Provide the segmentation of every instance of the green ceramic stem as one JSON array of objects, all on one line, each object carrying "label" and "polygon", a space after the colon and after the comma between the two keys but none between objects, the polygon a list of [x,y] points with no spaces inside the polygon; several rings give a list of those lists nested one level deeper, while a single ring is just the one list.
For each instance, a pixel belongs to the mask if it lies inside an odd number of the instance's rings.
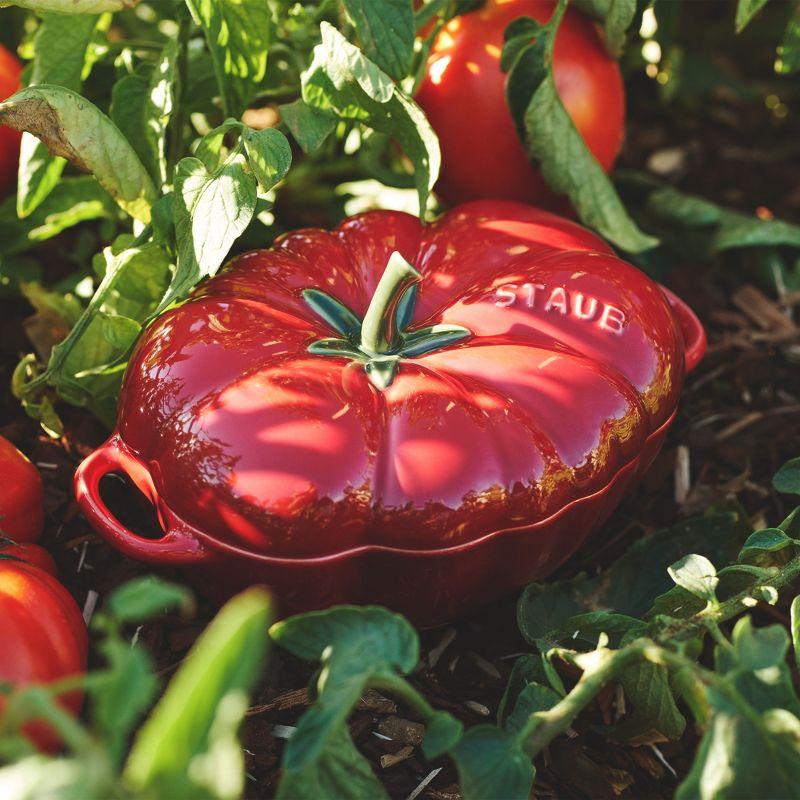
[{"label": "green ceramic stem", "polygon": [[396,251],[391,255],[370,302],[362,323],[360,348],[366,353],[378,355],[390,353],[398,347],[400,333],[397,323],[397,311],[404,294],[415,284],[422,279],[422,275]]}]

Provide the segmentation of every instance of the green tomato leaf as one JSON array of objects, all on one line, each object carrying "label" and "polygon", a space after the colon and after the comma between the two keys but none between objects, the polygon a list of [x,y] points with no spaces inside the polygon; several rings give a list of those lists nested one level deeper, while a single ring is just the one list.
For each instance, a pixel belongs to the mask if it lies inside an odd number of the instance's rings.
[{"label": "green tomato leaf", "polygon": [[275,624],[269,632],[276,643],[300,658],[321,662],[322,667],[317,685],[318,699],[301,718],[285,750],[284,768],[293,772],[299,772],[315,763],[322,755],[337,731],[341,731],[348,715],[367,686],[382,679],[393,682],[399,673],[408,673],[415,667],[419,656],[418,638],[413,628],[404,618],[381,607],[338,606],[329,610],[299,615]]},{"label": "green tomato leaf", "polygon": [[[606,570],[591,578],[581,574],[570,580],[528,585],[520,597],[517,607],[517,620],[520,631],[526,640],[544,652],[556,644],[568,644],[576,629],[570,626],[575,616],[599,608],[632,617],[640,617],[650,610],[655,600],[673,586],[666,568],[689,549],[702,547],[702,554],[722,564],[735,560],[738,549],[752,529],[735,513],[725,512],[698,517],[658,531],[637,541]],[[678,588],[683,595],[674,607],[685,605],[684,600],[694,601],[692,596]],[[669,602],[675,598],[670,592]],[[659,613],[667,613],[662,607]]]},{"label": "green tomato leaf", "polygon": [[791,558],[794,541],[781,529],[775,528],[756,531],[748,538],[739,554],[738,561],[743,564],[748,564],[763,567],[777,566],[786,562]]},{"label": "green tomato leaf", "polygon": [[294,770],[284,767],[275,800],[317,800],[323,798],[335,798],[339,800],[362,800],[366,799],[383,800],[388,796],[382,784],[373,773],[369,764],[356,748],[346,729],[336,730],[320,756],[312,763],[300,770]]},{"label": "green tomato leaf", "polygon": [[794,14],[787,25],[781,45],[777,49],[778,59],[776,60],[775,67],[776,72],[780,74],[788,74],[795,73],[800,70],[800,14],[796,9]]},{"label": "green tomato leaf", "polygon": [[575,5],[588,16],[599,21],[603,28],[606,47],[610,55],[617,58],[623,53],[626,39],[626,34],[632,23],[636,14],[637,6],[636,0],[575,0]]},{"label": "green tomato leaf", "polygon": [[790,623],[792,642],[792,646],[794,653],[795,663],[800,669],[800,594],[793,599],[790,610]]},{"label": "green tomato leaf", "polygon": [[[658,240],[642,232],[629,216],[609,179],[582,139],[565,109],[557,92],[552,70],[552,53],[554,41],[567,2],[560,0],[548,24],[542,27],[528,18],[518,19],[507,28],[502,64],[509,72],[506,84],[507,101],[526,151],[539,165],[546,182],[557,194],[567,194],[582,221],[624,250],[635,254],[656,247]],[[521,40],[526,25],[536,38],[531,42],[529,34],[527,43]]]},{"label": "green tomato leaf", "polygon": [[274,129],[268,129],[257,131],[247,127],[242,134],[242,139],[251,169],[257,180],[261,191],[266,192],[273,188],[287,173],[291,164],[291,148],[284,134]]},{"label": "green tomato leaf", "polygon": [[502,798],[506,800],[527,800],[530,795],[535,773],[534,765],[522,750],[517,738],[496,727],[488,725],[479,725],[469,729],[450,754],[457,765],[460,786],[464,800],[484,800],[488,798]]},{"label": "green tomato leaf", "polygon": [[451,749],[457,744],[463,733],[463,724],[446,712],[436,712],[427,722],[426,731],[422,745],[423,752],[428,760],[433,760]]},{"label": "green tomato leaf", "polygon": [[196,758],[209,752],[219,734],[220,716],[229,735],[238,726],[246,708],[246,696],[263,668],[268,644],[267,629],[271,612],[269,598],[263,589],[253,587],[227,603],[196,642],[149,718],[138,732],[125,767],[124,776],[131,786],[150,794],[172,798],[197,797],[199,786],[209,785],[207,760],[197,765]]},{"label": "green tomato leaf", "polygon": [[671,565],[668,569],[669,575],[677,585],[699,598],[709,603],[716,602],[715,590],[719,582],[714,565],[704,556],[696,554],[690,554]]},{"label": "green tomato leaf", "polygon": [[108,598],[104,612],[118,623],[141,622],[172,609],[179,609],[186,614],[192,610],[193,605],[191,592],[183,587],[149,575],[131,580],[114,590]]},{"label": "green tomato leaf", "polygon": [[633,710],[622,722],[609,728],[602,728],[603,733],[612,739],[638,745],[678,739],[683,735],[686,725],[686,720],[677,707],[669,681],[668,670],[664,667],[645,662],[641,662],[626,669],[621,673],[618,679],[624,691],[626,701],[631,703]]},{"label": "green tomato leaf", "polygon": [[[31,85],[54,83],[75,91],[80,89],[86,64],[86,52],[95,30],[99,17],[95,15],[83,14],[66,15],[57,13],[45,13],[42,19],[33,42],[34,59],[29,81]],[[45,145],[29,133],[24,133],[21,141],[17,201],[17,211],[20,217],[26,217],[35,210],[59,182],[66,160],[57,156],[50,156]]]},{"label": "green tomato leaf", "polygon": [[55,12],[72,15],[85,14],[99,14],[103,12],[112,12],[134,7],[140,0],[0,0],[0,8],[11,6],[17,6],[39,12]]},{"label": "green tomato leaf", "polygon": [[354,25],[366,55],[390,76],[399,80],[408,73],[412,60],[415,32],[414,14],[411,0],[342,0],[345,8]]},{"label": "green tomato leaf", "polygon": [[89,101],[72,91],[58,86],[42,84],[22,90],[0,105],[0,122],[18,130],[27,131],[38,137],[48,148],[51,154],[62,156],[79,168],[90,172],[128,214],[145,223],[150,220],[150,207],[157,197],[155,187],[134,150],[113,122]]},{"label": "green tomato leaf", "polygon": [[2,243],[3,255],[7,256],[25,251],[39,243],[57,235],[66,229],[85,221],[102,218],[113,219],[119,216],[119,211],[107,192],[92,178],[88,176],[62,178],[38,207],[23,220],[18,219],[13,198],[6,199],[0,206],[0,239]]},{"label": "green tomato leaf", "polygon": [[235,149],[216,171],[209,173],[202,161],[196,158],[184,158],[178,164],[175,176],[175,223],[178,263],[174,278],[156,314],[177,299],[183,299],[200,279],[214,275],[220,267],[234,242],[242,234],[253,217],[257,201],[256,180],[247,169],[244,155]]},{"label": "green tomato leaf", "polygon": [[740,666],[747,670],[756,671],[779,665],[784,663],[789,644],[789,636],[787,632],[782,626],[777,624],[759,628],[754,628],[750,617],[741,617],[733,628],[732,639],[735,657]]},{"label": "green tomato leaf", "polygon": [[239,117],[246,108],[258,84],[265,75],[268,50],[272,35],[272,18],[269,4],[263,0],[186,0],[195,21],[203,31],[210,50],[226,116]]},{"label": "green tomato leaf", "polygon": [[152,70],[149,80],[137,73],[124,76],[114,87],[112,94],[111,119],[126,136],[156,184],[161,187],[167,180],[165,146],[166,130],[173,112],[178,78],[177,64],[178,58],[178,41],[174,37],[167,42]]},{"label": "green tomato leaf", "polygon": [[710,690],[709,697],[714,712],[711,724],[702,739],[691,770],[676,792],[676,800],[730,800],[734,798],[765,797],[797,798],[800,784],[800,719],[784,709],[773,709],[760,715],[743,713],[729,701]]},{"label": "green tomato leaf", "polygon": [[735,29],[737,34],[742,32],[753,18],[766,4],[768,0],[738,0],[735,18]]},{"label": "green tomato leaf", "polygon": [[143,647],[134,645],[116,635],[100,643],[99,650],[107,662],[104,671],[94,673],[88,683],[88,692],[91,698],[91,719],[102,736],[114,764],[120,767],[128,742],[128,738],[141,717],[150,706],[158,690],[158,683],[151,658]]},{"label": "green tomato leaf", "polygon": [[390,77],[366,57],[337,30],[324,21],[321,25],[322,42],[314,48],[312,63],[302,77],[302,95],[305,103],[323,111],[332,112],[344,119],[364,124],[377,131],[390,135],[397,140],[414,166],[414,174],[421,214],[425,211],[428,196],[438,176],[441,158],[438,141],[434,132],[420,108],[394,84]]},{"label": "green tomato leaf", "polygon": [[561,695],[549,687],[535,682],[530,682],[520,692],[514,705],[513,711],[508,715],[504,728],[510,733],[517,734],[524,728],[532,714],[542,711],[547,711],[555,705],[562,699]]},{"label": "green tomato leaf", "polygon": [[139,324],[147,318],[166,289],[171,273],[170,260],[160,246],[151,243],[137,247],[105,250],[106,265],[105,273],[92,298],[64,341],[53,347],[47,369],[33,380],[17,389],[25,402],[36,404],[41,390],[48,386],[54,387],[63,398],[74,405],[87,406],[102,419],[113,424],[115,407],[126,356],[133,342],[126,342],[124,347],[109,340],[107,316],[117,314],[135,319]]},{"label": "green tomato leaf", "polygon": [[787,461],[778,471],[773,478],[772,484],[776,491],[783,493],[800,495],[800,457]]},{"label": "green tomato leaf", "polygon": [[318,109],[305,103],[301,98],[292,103],[278,106],[282,119],[304,152],[309,153],[317,149],[334,130],[337,122],[337,116],[331,112]]}]

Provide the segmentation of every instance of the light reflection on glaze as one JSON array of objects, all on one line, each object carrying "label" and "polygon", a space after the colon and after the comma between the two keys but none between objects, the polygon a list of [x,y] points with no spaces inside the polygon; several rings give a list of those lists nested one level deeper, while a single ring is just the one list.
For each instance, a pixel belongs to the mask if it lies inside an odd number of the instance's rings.
[{"label": "light reflection on glaze", "polygon": [[[367,544],[428,549],[472,541],[492,531],[537,522],[575,499],[600,490],[641,453],[648,437],[674,413],[684,374],[683,339],[667,299],[656,284],[614,256],[601,240],[568,220],[514,203],[479,202],[460,207],[424,229],[411,215],[378,211],[351,218],[334,231],[305,230],[285,236],[274,249],[245,254],[204,285],[190,301],[160,318],[142,339],[129,365],[120,406],[120,436],[150,469],[160,500],[204,533],[247,550],[281,556],[315,556]],[[396,249],[424,274],[413,326],[443,322],[467,326],[476,336],[454,347],[401,363],[395,382],[382,394],[369,383],[360,366],[339,359],[309,355],[307,345],[332,333],[307,309],[299,293],[308,287],[324,288],[362,315],[391,252]],[[623,311],[624,332],[614,336],[574,314],[544,313],[519,302],[498,308],[496,287],[529,282],[563,287]]]}]

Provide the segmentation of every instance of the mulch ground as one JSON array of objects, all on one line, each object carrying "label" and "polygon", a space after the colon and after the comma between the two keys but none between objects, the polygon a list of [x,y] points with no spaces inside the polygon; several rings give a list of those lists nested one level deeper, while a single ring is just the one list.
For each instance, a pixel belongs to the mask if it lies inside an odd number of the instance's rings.
[{"label": "mulch ground", "polygon": [[[770,487],[770,477],[784,461],[800,454],[800,331],[790,319],[800,294],[777,295],[722,259],[712,264],[677,263],[664,281],[695,308],[709,329],[709,354],[687,383],[679,416],[657,461],[639,486],[590,545],[559,572],[560,577],[610,562],[644,533],[704,511],[717,500],[736,498],[759,527],[780,521],[789,509]],[[672,149],[670,180],[678,186],[741,210],[800,220],[797,160],[798,123],[790,117],[781,120],[761,104],[745,104],[721,90],[689,114],[675,113],[656,102],[648,86],[633,86],[638,118],[629,131],[622,165],[643,170],[657,153]],[[4,388],[0,406],[0,432],[21,447],[40,467],[46,486],[47,528],[42,542],[56,556],[62,579],[81,605],[106,595],[114,586],[144,570],[105,545],[80,517],[70,491],[75,465],[104,439],[105,430],[84,411],[63,407],[66,435],[58,442],[43,436]],[[609,695],[583,715],[572,731],[552,745],[538,766],[537,797],[669,798],[690,764],[697,737],[691,728],[680,742],[634,747],[610,743],[592,729],[613,713],[614,697]],[[475,617],[422,634],[423,658],[412,680],[436,707],[448,710],[470,725],[492,720],[515,657],[529,650],[515,629],[513,597]],[[442,800],[459,797],[455,771],[447,760],[427,764],[420,752],[421,728],[409,711],[377,693],[368,693],[351,719],[351,734],[394,798],[421,797]],[[249,797],[269,797],[276,787],[284,738],[308,703],[304,689],[312,668],[275,651],[245,725]],[[174,670],[214,609],[202,602],[192,621],[169,616],[143,626],[139,638],[151,649],[165,680]],[[20,300],[1,299],[0,304],[0,386],[7,387],[16,360],[29,349],[21,324],[30,311]],[[788,622],[781,605],[757,613]]]}]

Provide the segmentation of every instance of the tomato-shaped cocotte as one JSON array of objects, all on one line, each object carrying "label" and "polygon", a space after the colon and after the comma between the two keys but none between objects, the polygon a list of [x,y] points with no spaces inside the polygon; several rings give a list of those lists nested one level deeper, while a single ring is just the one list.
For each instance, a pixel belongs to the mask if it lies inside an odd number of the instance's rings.
[{"label": "tomato-shaped cocotte", "polygon": [[[21,133],[5,125],[0,125],[0,196],[12,191],[16,183]],[[18,60],[4,47],[0,44],[0,101],[5,100],[17,91],[21,86],[20,82],[21,66]]]},{"label": "tomato-shaped cocotte", "polygon": [[[558,207],[565,202],[556,200],[538,171],[531,164],[520,141],[505,98],[505,75],[499,67],[505,28],[515,19],[525,15],[545,24],[556,6],[552,0],[490,0],[481,8],[451,20],[437,36],[429,58],[426,75],[416,98],[438,135],[442,151],[442,168],[436,191],[451,204],[479,198],[502,198]],[[624,133],[625,98],[623,81],[617,63],[607,54],[596,25],[577,10],[569,6],[557,31],[553,57],[553,72],[558,94],[581,136],[604,170],[609,171],[619,153]]]},{"label": "tomato-shaped cocotte", "polygon": [[0,538],[4,537],[19,542],[31,542],[37,540],[41,534],[44,523],[43,490],[41,476],[36,468],[11,442],[0,436],[0,473],[2,480],[0,487]]},{"label": "tomato-shaped cocotte", "polygon": [[[50,683],[86,671],[87,633],[81,613],[69,592],[50,574],[29,563],[23,563],[16,558],[26,558],[25,553],[2,550],[0,554],[0,675],[0,681],[19,686]],[[45,723],[36,721],[25,726],[25,732],[40,749],[51,751],[59,746],[58,736]],[[81,708],[81,693],[73,692],[59,699],[65,707],[77,714]],[[0,716],[6,700],[0,694]],[[15,558],[3,557],[7,553]]]},{"label": "tomato-shaped cocotte", "polygon": [[[569,221],[522,204],[483,201],[458,207],[427,227],[404,213],[377,211],[347,219],[333,232],[311,229],[288,234],[272,248],[238,257],[183,305],[159,318],[139,342],[126,372],[116,433],[80,467],[76,481],[78,501],[94,526],[125,553],[151,561],[191,564],[207,590],[229,591],[250,580],[269,583],[288,607],[309,607],[349,599],[385,603],[429,624],[551,571],[567,558],[613,507],[633,478],[650,462],[674,414],[685,372],[703,353],[703,330],[687,307],[615,255],[599,238]],[[99,479],[111,471],[125,472],[156,505],[166,535],[158,541],[134,535],[115,520],[99,496]]]}]

